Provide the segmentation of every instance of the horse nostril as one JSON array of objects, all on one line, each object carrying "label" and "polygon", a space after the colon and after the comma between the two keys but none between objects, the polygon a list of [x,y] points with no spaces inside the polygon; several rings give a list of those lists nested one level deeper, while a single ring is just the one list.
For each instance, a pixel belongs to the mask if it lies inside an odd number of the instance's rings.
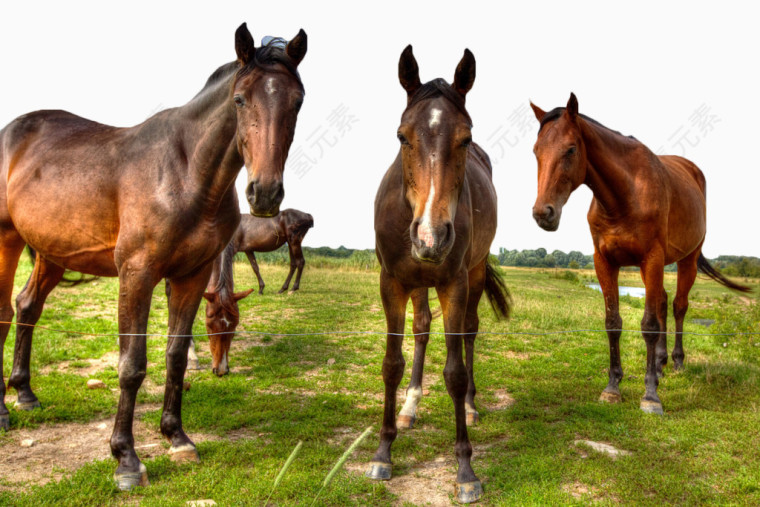
[{"label": "horse nostril", "polygon": [[449,246],[449,245],[453,240],[455,236],[453,223],[450,221],[446,223],[444,232],[443,237],[440,242],[440,249],[444,249]]},{"label": "horse nostril", "polygon": [[245,193],[246,193],[246,197],[249,203],[253,203],[255,198],[255,187],[257,182],[256,181],[252,181],[247,185]]},{"label": "horse nostril", "polygon": [[544,210],[545,219],[551,221],[555,217],[556,211],[555,213],[555,208],[551,205],[547,205]]}]

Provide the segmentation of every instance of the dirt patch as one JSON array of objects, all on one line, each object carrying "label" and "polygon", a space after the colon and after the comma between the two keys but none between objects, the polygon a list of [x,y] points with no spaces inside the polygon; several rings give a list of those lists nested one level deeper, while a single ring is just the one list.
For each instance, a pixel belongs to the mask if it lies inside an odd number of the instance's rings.
[{"label": "dirt patch", "polygon": [[[451,506],[457,465],[454,455],[449,456],[441,456],[429,461],[414,465],[409,471],[402,475],[393,477],[390,481],[384,483],[388,490],[399,497],[394,505],[400,506],[410,504],[422,506]],[[346,467],[349,471],[364,475],[368,463],[350,463]]]},{"label": "dirt patch", "polygon": [[54,371],[65,373],[73,373],[85,377],[89,377],[97,374],[105,370],[110,367],[114,369],[118,369],[119,351],[111,351],[104,354],[100,359],[77,360],[78,363],[89,362],[88,366],[81,367],[71,366],[72,361],[62,361],[55,364],[48,365],[40,369],[40,375],[46,375]]},{"label": "dirt patch", "polygon": [[598,488],[591,486],[586,485],[577,481],[573,483],[564,484],[561,489],[576,499],[588,498],[595,499],[599,499],[599,492]]},{"label": "dirt patch", "polygon": [[[109,442],[114,422],[114,417],[87,423],[74,423],[55,425],[45,425],[35,429],[23,429],[11,431],[9,441],[0,447],[0,453],[3,457],[0,469],[0,479],[11,485],[5,488],[23,490],[28,489],[29,484],[40,485],[59,480],[86,464],[95,460],[111,459]],[[136,451],[142,460],[168,453],[169,444],[158,431],[151,428],[136,417],[133,428]],[[139,416],[147,412],[161,409],[161,404],[143,404],[136,408],[135,415]],[[199,434],[188,434],[196,443],[220,438],[213,435]],[[21,441],[31,440],[35,443],[30,447],[21,447]]]},{"label": "dirt patch", "polygon": [[500,389],[494,392],[493,394],[496,399],[496,402],[485,405],[488,409],[493,411],[506,409],[510,407],[515,404],[515,400],[506,390]]}]

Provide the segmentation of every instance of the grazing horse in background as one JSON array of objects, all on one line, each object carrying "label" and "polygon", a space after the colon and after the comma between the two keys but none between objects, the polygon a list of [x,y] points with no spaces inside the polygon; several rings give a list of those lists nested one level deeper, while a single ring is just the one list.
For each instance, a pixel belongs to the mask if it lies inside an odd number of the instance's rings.
[{"label": "grazing horse in background", "polygon": [[259,286],[259,294],[263,294],[265,284],[260,274],[254,251],[269,252],[276,250],[287,242],[290,256],[290,270],[284,283],[278,293],[283,293],[288,289],[293,274],[297,271],[296,277],[292,291],[298,290],[305,262],[301,246],[303,240],[308,230],[314,226],[313,215],[294,209],[287,209],[282,211],[275,217],[265,218],[243,215],[232,241],[236,252],[245,252],[257,277]]},{"label": "grazing horse in background", "polygon": [[[465,98],[475,79],[475,59],[467,49],[456,70],[452,86],[440,78],[421,85],[417,63],[409,45],[402,53],[399,63],[399,79],[407,94],[407,106],[402,115],[397,135],[401,145],[399,154],[382,179],[375,201],[376,252],[381,266],[380,289],[388,330],[385,356],[382,368],[385,391],[384,415],[379,447],[370,464],[367,477],[388,480],[391,476],[390,447],[397,434],[396,410],[396,391],[403,376],[405,362],[401,351],[407,303],[411,296],[414,307],[415,354],[412,377],[403,413],[413,422],[416,404],[420,397],[425,348],[429,337],[430,317],[427,296],[428,287],[435,287],[442,307],[446,337],[447,357],[444,374],[447,389],[453,401],[456,423],[457,499],[464,503],[475,501],[482,495],[482,487],[470,464],[472,448],[467,435],[467,417],[475,421],[473,366],[474,340],[478,331],[478,304],[484,289],[493,305],[506,317],[509,311],[509,297],[503,282],[487,260],[496,228],[496,194],[491,179],[491,165],[485,152],[472,142],[470,117],[465,108]],[[466,348],[466,367],[462,358],[463,340]]]},{"label": "grazing horse in background", "polygon": [[[229,372],[229,362],[228,355],[231,343],[239,322],[239,314],[238,301],[252,293],[255,289],[234,293],[233,264],[235,250],[231,241],[214,262],[211,276],[206,291],[202,296],[207,300],[206,309],[206,328],[209,335],[209,344],[212,357],[212,372],[216,375],[221,377]],[[188,351],[188,369],[192,363],[197,370],[198,361],[195,351],[195,343],[192,339]]]},{"label": "grazing horse in background", "polygon": [[[33,330],[46,298],[68,268],[97,276],[119,276],[119,381],[121,392],[110,446],[119,465],[114,476],[121,490],[147,484],[147,471],[135,452],[132,428],[136,394],[146,374],[146,332],[153,288],[164,277],[171,287],[166,365],[166,384],[160,430],[171,443],[170,452],[174,460],[198,460],[197,449],[182,427],[181,401],[188,346],[194,320],[216,257],[230,241],[241,215],[233,182],[244,164],[248,172],[247,197],[254,215],[276,216],[283,196],[282,176],[304,90],[297,68],[307,50],[307,36],[302,30],[290,43],[277,39],[257,49],[245,23],[235,33],[237,60],[217,68],[201,91],[184,106],[161,111],[133,128],[117,128],[93,122],[64,111],[39,111],[17,118],[0,132],[0,321],[9,322],[13,316],[11,298],[15,269],[26,242],[38,252],[31,277],[17,299],[18,314],[13,369],[7,384],[18,391],[18,408],[29,409],[40,405],[30,387],[29,365]],[[9,428],[8,409],[0,402],[0,427]],[[0,324],[0,352],[4,345],[10,324]]]},{"label": "grazing horse in background", "polygon": [[600,399],[612,403],[621,402],[619,383],[623,377],[619,348],[622,322],[619,312],[618,275],[621,266],[639,266],[645,289],[645,309],[640,328],[647,346],[646,391],[640,405],[644,412],[663,414],[662,405],[657,393],[658,379],[667,360],[667,295],[663,287],[664,266],[677,261],[678,268],[677,289],[672,305],[676,325],[675,344],[672,355],[675,370],[682,369],[684,357],[682,342],[683,322],[688,306],[688,296],[698,270],[731,289],[746,291],[750,289],[730,281],[709,264],[701,252],[706,229],[705,178],[697,166],[680,156],[657,156],[634,137],[626,137],[579,113],[576,96],[572,93],[566,107],[546,112],[531,103],[540,127],[534,150],[538,163],[538,194],[532,213],[539,226],[551,232],[558,228],[563,205],[578,186],[585,183],[594,194],[588,214],[588,220],[594,244],[594,265],[605,301],[607,331],[610,350],[609,382]]}]

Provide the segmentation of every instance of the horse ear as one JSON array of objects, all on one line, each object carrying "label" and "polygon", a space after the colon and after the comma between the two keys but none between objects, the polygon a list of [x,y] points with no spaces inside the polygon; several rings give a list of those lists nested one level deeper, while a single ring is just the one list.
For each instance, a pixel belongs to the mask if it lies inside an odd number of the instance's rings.
[{"label": "horse ear", "polygon": [[254,289],[252,288],[250,289],[245,291],[239,292],[233,294],[233,298],[236,302],[246,297],[252,293]]},{"label": "horse ear", "polygon": [[246,65],[253,59],[255,51],[255,47],[253,38],[247,27],[245,22],[239,26],[235,34],[235,48],[238,60],[242,65]]},{"label": "horse ear", "polygon": [[302,29],[300,29],[298,34],[286,45],[286,52],[288,55],[294,62],[296,66],[302,61],[307,51],[307,33]]},{"label": "horse ear", "polygon": [[474,56],[469,49],[465,49],[464,54],[455,71],[454,88],[464,97],[472,87],[475,79],[476,72],[476,65]]},{"label": "horse ear", "polygon": [[539,107],[530,101],[530,105],[533,111],[536,118],[540,123],[546,114],[546,112],[544,111]]},{"label": "horse ear", "polygon": [[421,85],[419,74],[419,69],[410,44],[405,48],[400,57],[398,66],[399,80],[403,88],[406,90],[408,97],[411,97]]},{"label": "horse ear", "polygon": [[578,114],[578,102],[576,96],[571,92],[566,108],[567,112],[571,119],[574,119]]}]

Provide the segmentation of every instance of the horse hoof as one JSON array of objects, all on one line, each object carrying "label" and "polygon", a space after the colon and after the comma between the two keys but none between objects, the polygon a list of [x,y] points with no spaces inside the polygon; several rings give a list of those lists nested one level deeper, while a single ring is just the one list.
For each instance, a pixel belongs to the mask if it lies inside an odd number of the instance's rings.
[{"label": "horse hoof", "polygon": [[412,429],[414,424],[416,420],[416,416],[412,415],[412,416],[408,415],[400,414],[397,419],[397,427],[400,429]]},{"label": "horse hoof", "polygon": [[640,408],[643,412],[655,414],[659,415],[663,415],[662,403],[648,400],[641,400],[640,404]]},{"label": "horse hoof", "polygon": [[145,487],[149,485],[147,470],[144,464],[140,463],[139,472],[132,472],[114,473],[114,479],[118,488],[122,491],[129,491],[138,486]]},{"label": "horse hoof", "polygon": [[684,367],[683,365],[683,361],[674,361],[673,368],[674,372],[678,372],[682,371]]},{"label": "horse hoof", "polygon": [[614,392],[604,391],[600,396],[599,401],[602,402],[611,404],[620,403],[622,400],[621,394],[618,392]]},{"label": "horse hoof", "polygon": [[36,408],[40,408],[41,406],[40,401],[35,399],[34,401],[28,402],[23,402],[15,401],[14,406],[17,410],[30,411]]},{"label": "horse hoof", "polygon": [[5,415],[0,415],[0,430],[10,431],[10,421],[9,414],[3,414]]},{"label": "horse hoof", "polygon": [[479,480],[465,483],[457,483],[455,487],[456,498],[458,502],[463,504],[477,502],[482,497],[484,492],[481,484]]},{"label": "horse hoof", "polygon": [[476,411],[467,411],[466,416],[466,426],[470,427],[471,426],[476,426],[479,421],[479,413]]},{"label": "horse hoof", "polygon": [[367,477],[374,480],[391,480],[391,464],[377,461],[372,461],[365,475]]},{"label": "horse hoof", "polygon": [[171,461],[178,463],[196,463],[200,462],[200,456],[195,446],[191,444],[187,444],[177,447],[170,447],[169,452]]},{"label": "horse hoof", "polygon": [[197,359],[189,359],[187,365],[187,370],[198,370],[200,369],[199,360]]}]

